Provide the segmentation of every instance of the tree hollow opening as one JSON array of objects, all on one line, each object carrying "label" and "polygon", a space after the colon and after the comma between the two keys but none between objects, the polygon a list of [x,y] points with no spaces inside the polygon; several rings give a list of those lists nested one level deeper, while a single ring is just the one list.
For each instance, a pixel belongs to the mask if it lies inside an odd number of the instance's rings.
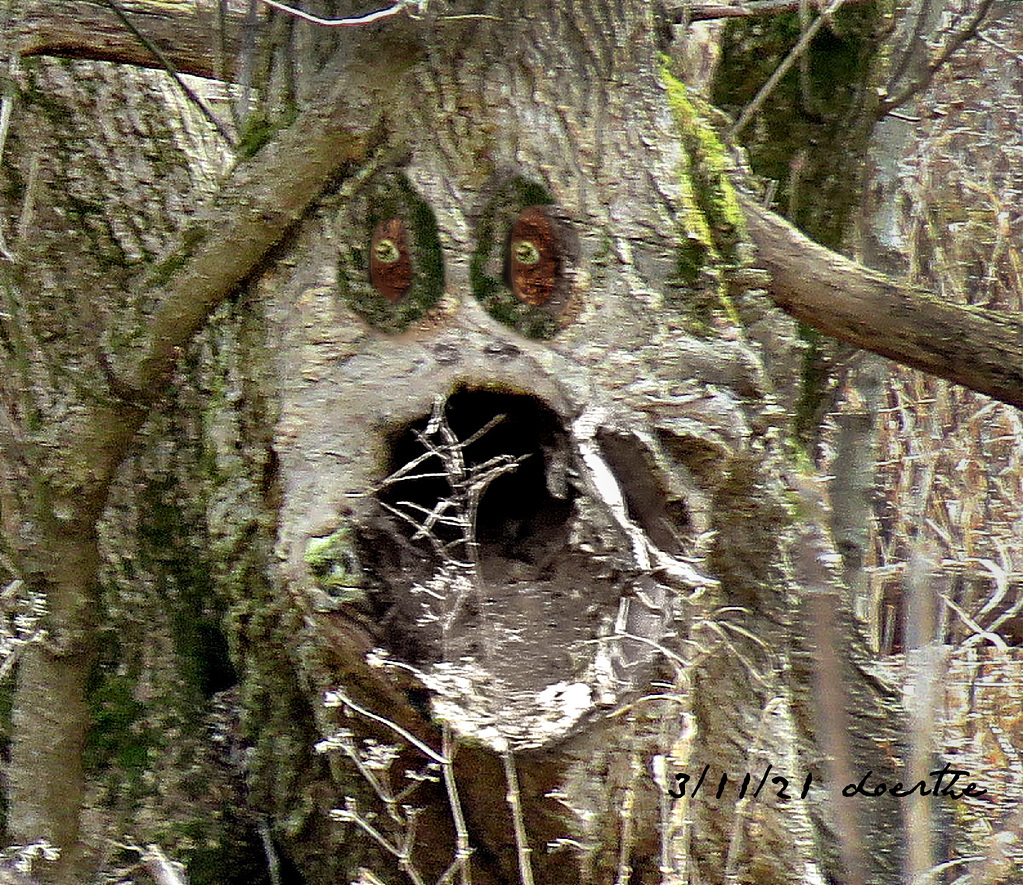
[{"label": "tree hollow opening", "polygon": [[[475,540],[483,578],[494,582],[531,572],[530,577],[539,578],[554,556],[565,544],[576,491],[569,478],[568,436],[558,416],[540,400],[530,395],[464,388],[450,395],[444,406],[444,418],[451,435],[439,430],[427,415],[398,430],[390,440],[388,469],[390,476],[407,469],[402,481],[387,484],[378,498],[393,515],[401,511],[401,530],[414,542],[435,555],[465,561],[473,558],[463,540],[468,534]],[[455,445],[465,469],[462,483],[452,463],[436,453],[424,458],[429,446]],[[476,508],[466,506],[472,475],[478,476]],[[433,516],[429,538],[422,527]],[[469,532],[460,520],[471,520]],[[493,469],[505,464],[504,472]]]}]

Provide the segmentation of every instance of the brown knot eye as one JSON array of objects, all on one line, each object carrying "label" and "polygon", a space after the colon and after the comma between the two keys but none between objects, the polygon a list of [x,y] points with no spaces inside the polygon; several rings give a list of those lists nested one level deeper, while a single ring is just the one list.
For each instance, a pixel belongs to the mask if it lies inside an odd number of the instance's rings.
[{"label": "brown knot eye", "polygon": [[532,306],[542,305],[549,300],[554,290],[559,268],[558,251],[551,225],[541,206],[531,206],[522,211],[512,228],[510,246],[510,279],[513,292],[519,300]]},{"label": "brown knot eye", "polygon": [[391,218],[377,224],[372,238],[370,252],[370,274],[372,286],[389,302],[395,302],[409,291],[412,283],[412,269],[404,224],[400,218]]}]

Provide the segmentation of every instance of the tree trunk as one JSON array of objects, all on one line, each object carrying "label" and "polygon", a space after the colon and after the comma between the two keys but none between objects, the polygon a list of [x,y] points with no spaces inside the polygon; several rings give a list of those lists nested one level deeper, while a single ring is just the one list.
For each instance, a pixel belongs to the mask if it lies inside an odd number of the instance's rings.
[{"label": "tree trunk", "polygon": [[[507,882],[519,877],[515,819],[536,881],[659,881],[663,875],[784,882],[839,873],[840,851],[816,852],[814,829],[832,830],[828,799],[838,787],[815,744],[821,709],[806,661],[852,639],[850,620],[787,632],[795,601],[787,594],[785,480],[759,369],[725,293],[725,264],[741,224],[736,206],[699,191],[697,129],[685,133],[691,152],[658,134],[674,126],[697,126],[681,86],[669,93],[655,57],[653,23],[646,5],[549,9],[537,4],[520,12],[481,7],[492,18],[433,22],[422,45],[401,27],[388,34],[401,51],[353,43],[348,86],[386,110],[390,144],[402,145],[400,166],[385,155],[371,180],[343,184],[338,198],[328,196],[291,245],[298,265],[280,265],[261,279],[280,413],[275,442],[283,494],[277,533],[282,582],[307,613],[310,641],[334,662],[307,670],[312,685],[344,688],[347,730],[409,748],[359,709],[386,716],[440,752],[453,744],[397,696],[387,674],[399,674],[461,748],[453,761],[460,802],[446,826],[434,800],[407,862],[429,879],[460,857],[459,822],[464,817],[475,881]],[[529,309],[515,301],[515,267],[505,239],[538,203],[551,229],[559,265],[547,304]],[[473,514],[474,546],[425,514],[471,519],[459,503],[473,485],[443,460],[498,415],[506,416],[465,460],[480,469],[498,456],[526,457],[509,483],[484,494]],[[831,685],[869,725],[844,749],[850,770],[887,770],[875,749],[889,708],[858,688],[858,666],[847,662]],[[393,306],[366,279],[388,217],[401,219],[413,279]],[[744,771],[758,776],[770,763],[820,786],[796,802],[734,805]],[[453,488],[380,487],[386,476],[421,456],[417,434],[439,450],[429,470],[446,474]],[[894,833],[861,814],[858,827],[878,850],[864,864],[864,881],[888,881],[899,865]],[[697,777],[705,764],[736,791],[726,803],[666,796],[677,772]],[[518,772],[518,811],[508,809],[501,753],[508,751]],[[666,699],[641,699],[649,680],[661,677],[674,686]],[[388,653],[380,671],[355,663],[376,645]],[[782,681],[790,648],[802,681]],[[739,295],[742,310],[757,310],[757,296]],[[367,821],[358,803],[345,818]]]},{"label": "tree trunk", "polygon": [[187,115],[162,76],[118,72],[108,66],[37,64],[22,72],[6,147],[4,177],[10,217],[18,219],[3,270],[3,364],[6,424],[0,434],[4,460],[2,506],[6,541],[25,587],[43,591],[47,602],[45,643],[28,647],[19,664],[13,716],[9,834],[20,845],[44,839],[61,849],[61,859],[50,872],[53,882],[81,882],[89,859],[77,833],[84,798],[83,753],[91,717],[85,694],[96,662],[100,567],[97,526],[111,481],[147,411],[140,401],[126,402],[108,387],[110,368],[104,353],[121,348],[149,307],[127,290],[129,273],[163,249],[184,218],[165,212],[165,205],[184,207],[212,188],[211,166],[224,156],[214,148],[183,163],[184,150],[210,146],[211,135]]},{"label": "tree trunk", "polygon": [[[1013,405],[1021,407],[1021,324],[1014,315],[951,304],[857,265],[801,237],[778,217],[743,199],[743,212],[764,264],[772,271],[770,290],[778,305],[809,326],[839,339],[949,379]],[[20,6],[10,25],[10,48],[24,55],[45,54],[107,59],[227,80],[241,77],[246,91],[252,84],[253,66],[271,64],[255,55],[258,34],[273,47],[282,41],[281,33],[265,36],[274,26],[235,3],[225,3],[222,15],[214,16],[207,7],[176,7],[140,0],[119,14],[110,5],[90,0],[82,4],[28,2]],[[656,33],[662,35],[669,22],[705,20],[723,16],[777,14],[794,6],[787,1],[747,11],[714,6],[690,6],[656,21]],[[313,32],[306,47],[317,47],[311,57],[333,45],[329,28]],[[317,179],[298,166],[281,180],[307,183]],[[308,84],[311,70],[289,74]],[[450,27],[460,18],[438,17]],[[397,30],[398,19],[387,19],[389,28]],[[322,88],[329,86],[330,78],[320,78]],[[690,84],[698,95],[704,85]],[[226,246],[217,255],[232,254]],[[329,22],[340,19],[324,14]],[[460,20],[472,20],[473,12]]]},{"label": "tree trunk", "polygon": [[[794,498],[782,431],[751,327],[772,309],[732,271],[746,253],[741,212],[710,130],[659,60],[653,8],[639,0],[613,5],[476,2],[460,16],[399,17],[345,34],[325,72],[313,77],[315,51],[296,60],[292,97],[304,105],[295,123],[242,164],[190,226],[169,218],[146,240],[149,218],[124,220],[97,164],[77,176],[48,171],[42,223],[18,244],[20,288],[44,324],[68,313],[46,268],[69,208],[110,221],[113,232],[80,220],[94,242],[60,247],[69,263],[94,258],[61,281],[78,316],[95,300],[101,316],[68,330],[68,342],[36,341],[32,322],[11,322],[26,341],[5,356],[26,369],[43,421],[43,457],[25,463],[56,487],[57,510],[95,519],[117,468],[183,344],[236,287],[245,290],[192,355],[193,385],[213,402],[201,421],[213,462],[197,491],[223,567],[217,590],[233,598],[233,639],[257,753],[255,785],[270,807],[295,785],[313,752],[291,720],[315,717],[331,765],[301,814],[287,807],[274,823],[309,882],[353,878],[364,858],[431,881],[453,863],[480,882],[572,881],[896,881],[899,838],[876,804],[836,813],[844,777],[870,770],[887,779],[897,730],[891,695],[869,681],[853,623],[819,561],[830,545],[816,530],[826,519]],[[44,832],[70,850],[75,827],[58,795],[52,756],[32,756],[51,722],[45,701],[69,704],[59,741],[79,744],[85,727],[81,657],[57,663],[38,651],[22,664],[14,820],[23,839]],[[368,835],[365,846],[328,868],[312,856],[332,852],[338,837],[309,827],[315,803],[332,804],[348,833]],[[62,608],[59,567],[41,569],[60,632],[89,633],[84,613]],[[171,203],[193,207],[200,191],[170,172],[143,171]],[[790,802],[747,797],[743,774],[788,777]],[[67,156],[57,113],[30,151]],[[37,354],[82,368],[87,386],[49,377]],[[823,726],[826,710],[844,708],[859,725],[853,734]],[[59,184],[88,178],[95,212]],[[97,563],[84,554],[75,593],[88,594]],[[401,800],[405,769],[430,775]],[[95,256],[104,247],[119,255],[109,279]],[[154,261],[179,226],[185,228],[170,259]],[[26,799],[31,776],[41,784],[39,809]],[[706,793],[691,790],[706,765]],[[771,270],[782,280],[799,258]]]}]

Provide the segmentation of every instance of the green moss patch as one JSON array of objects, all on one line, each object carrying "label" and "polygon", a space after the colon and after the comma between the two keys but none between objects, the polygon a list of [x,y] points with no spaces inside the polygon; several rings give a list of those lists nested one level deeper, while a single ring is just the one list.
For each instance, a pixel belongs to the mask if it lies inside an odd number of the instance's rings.
[{"label": "green moss patch", "polygon": [[681,197],[677,215],[677,260],[676,274],[666,298],[667,305],[684,311],[691,321],[688,328],[695,335],[709,334],[720,321],[739,326],[739,319],[727,291],[728,271],[741,263],[739,246],[744,237],[744,224],[741,210],[728,176],[732,165],[725,149],[708,120],[710,112],[669,70],[667,61],[661,72],[674,122],[685,153],[685,160],[679,173]]},{"label": "green moss patch", "polygon": [[[804,68],[795,64],[776,86],[742,134],[754,173],[778,183],[777,202],[791,222],[821,243],[833,248],[840,243],[858,187],[867,142],[874,125],[873,104],[876,98],[871,80],[874,57],[882,45],[877,35],[884,24],[884,4],[872,2],[840,9],[812,40],[806,52]],[[802,30],[798,12],[733,21],[725,29],[713,94],[714,105],[735,116],[750,103],[782,59],[799,40]]]},{"label": "green moss patch", "polygon": [[346,524],[328,536],[311,538],[307,543],[304,556],[305,561],[316,579],[318,586],[333,597],[345,600],[363,599],[365,595],[363,589],[366,579],[355,550],[351,531]]},{"label": "green moss patch", "polygon": [[688,189],[701,215],[716,249],[725,260],[733,262],[737,260],[736,250],[744,231],[742,211],[727,175],[731,166],[725,149],[712,126],[707,121],[708,109],[702,108],[699,98],[690,95],[685,85],[675,77],[664,67],[661,73],[667,90],[671,110],[689,160],[687,175],[690,185]]},{"label": "green moss patch", "polygon": [[470,265],[470,279],[473,295],[495,319],[527,338],[543,340],[552,338],[561,328],[559,320],[566,307],[567,297],[555,297],[545,304],[534,306],[521,302],[515,297],[507,278],[507,256],[511,229],[521,212],[529,206],[552,206],[555,202],[546,189],[538,183],[516,176],[500,181],[492,187],[489,199],[478,216],[476,233],[477,243]]},{"label": "green moss patch", "polygon": [[699,99],[689,95],[687,87],[664,68],[662,74],[667,90],[671,109],[689,160],[688,177],[690,184],[689,191],[704,220],[707,231],[722,258],[731,262],[737,261],[736,250],[744,231],[742,213],[734,191],[728,179],[730,163],[725,150],[715,131],[707,121],[707,112],[701,108]]},{"label": "green moss patch", "polygon": [[[404,176],[395,172],[386,172],[377,176],[353,196],[338,214],[337,223],[339,238],[338,284],[340,297],[353,310],[375,328],[388,333],[401,333],[438,303],[444,291],[443,257],[435,218],[428,204],[417,194]],[[412,281],[408,293],[393,303],[384,298],[370,283],[370,246],[373,233],[379,222],[396,217],[404,224],[412,267]]]}]

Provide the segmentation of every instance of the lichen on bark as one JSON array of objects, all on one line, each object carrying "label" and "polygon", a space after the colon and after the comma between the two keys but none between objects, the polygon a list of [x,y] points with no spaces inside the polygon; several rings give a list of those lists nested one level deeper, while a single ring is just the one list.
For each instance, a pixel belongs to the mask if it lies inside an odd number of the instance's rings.
[{"label": "lichen on bark", "polygon": [[[778,211],[817,242],[835,249],[842,243],[860,185],[868,139],[875,124],[873,111],[876,98],[876,54],[884,44],[876,36],[884,27],[885,4],[871,2],[839,10],[812,41],[803,58],[782,78],[739,138],[748,151],[753,172],[772,184]],[[779,57],[796,43],[804,26],[797,11],[764,18],[730,22],[725,28],[722,53],[712,92],[713,103],[730,113],[738,114],[754,97],[773,71]],[[803,353],[800,397],[794,402],[793,434],[799,444],[813,450],[831,391],[832,365],[845,351],[845,346],[802,324]]]},{"label": "lichen on bark", "polygon": [[744,226],[741,213],[728,176],[735,166],[708,120],[713,110],[672,73],[669,62],[663,59],[661,71],[674,121],[684,149],[685,165],[680,171],[682,198],[679,210],[678,280],[687,294],[686,303],[690,310],[704,314],[705,321],[710,320],[716,311],[736,327],[742,326],[732,300],[729,280],[731,272],[744,263]]},{"label": "lichen on bark", "polygon": [[[694,714],[696,750],[737,772],[763,747],[798,756],[791,730],[770,728],[771,738],[756,742],[762,724],[792,697],[785,680],[789,574],[778,417],[763,387],[759,360],[721,298],[731,236],[720,176],[707,175],[708,195],[700,198],[670,132],[671,110],[653,58],[649,3],[567,6],[530,4],[528,16],[499,3],[480,5],[495,14],[422,27],[431,51],[394,89],[404,168],[383,191],[358,189],[360,170],[303,217],[238,298],[214,315],[174,384],[173,418],[140,443],[141,470],[174,474],[160,492],[189,506],[150,515],[190,538],[182,546],[155,532],[146,576],[179,597],[162,614],[159,662],[186,683],[196,675],[183,616],[224,612],[244,717],[231,733],[249,750],[248,794],[312,883],[350,877],[362,845],[354,828],[329,825],[327,808],[381,799],[343,758],[314,759],[313,742],[341,724],[368,743],[385,717],[436,746],[458,731],[465,676],[475,669],[480,697],[505,677],[487,721],[490,743],[467,739],[455,760],[455,776],[468,798],[476,881],[508,882],[515,873],[495,735],[523,752],[525,819],[536,847],[580,836],[574,854],[534,854],[541,881],[620,872],[619,878],[656,882],[659,795],[645,768],[648,756],[672,743],[679,710]],[[350,586],[356,569],[332,570],[346,555],[348,528],[399,548],[390,591],[413,598],[415,577],[445,579],[445,570],[380,527],[373,491],[382,479],[390,433],[428,424],[438,403],[497,390],[517,392],[500,401],[509,411],[527,401],[518,430],[534,434],[533,482],[545,504],[531,551],[566,554],[548,562],[515,562],[517,530],[499,509],[492,523],[493,578],[480,582],[454,649],[424,632],[403,648],[388,599],[369,623],[358,606],[317,607],[318,576]],[[481,203],[496,167],[537,183],[526,205],[558,203],[579,231],[581,270],[593,270],[578,321],[541,341],[494,322],[472,295]],[[454,308],[434,317],[423,303],[401,321],[356,299],[367,324],[339,306],[338,293],[368,287],[366,250],[378,206],[415,228],[417,199],[429,206],[451,274],[433,273],[433,298],[447,279]],[[784,814],[758,810],[751,819],[773,837],[768,860],[751,850],[735,862],[753,877],[794,882],[810,853],[804,833],[790,834]],[[423,782],[421,828],[414,859],[439,876],[451,860],[452,822],[441,791]],[[700,876],[722,880],[730,829],[709,809],[697,811]],[[352,37],[352,89],[366,97],[393,67],[375,41]],[[323,691],[340,686],[372,707],[375,719],[324,712]],[[665,287],[679,273],[680,206],[699,254],[684,256],[684,293],[666,310]],[[495,280],[508,221],[505,217],[488,232],[485,263]],[[678,677],[673,697],[639,697],[650,675]],[[109,693],[126,715],[138,712],[124,702],[135,686],[112,682]],[[695,119],[688,116],[694,157],[710,150]],[[569,708],[566,698],[581,701],[550,730],[529,727]],[[181,435],[202,443],[169,456],[167,440]],[[376,647],[389,644],[395,667],[384,671]],[[571,53],[556,39],[570,21]],[[702,339],[679,328],[693,315]]]}]

